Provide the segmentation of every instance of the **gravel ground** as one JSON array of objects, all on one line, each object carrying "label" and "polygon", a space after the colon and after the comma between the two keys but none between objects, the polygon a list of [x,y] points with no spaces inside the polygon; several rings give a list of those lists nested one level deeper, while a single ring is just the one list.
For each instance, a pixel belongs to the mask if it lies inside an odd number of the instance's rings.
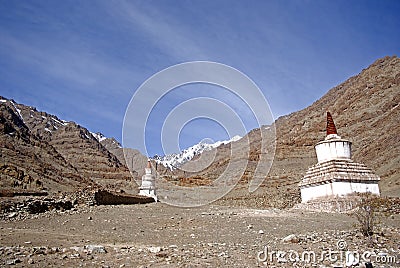
[{"label": "gravel ground", "polygon": [[[339,256],[345,256],[345,250],[362,253],[368,250],[372,254],[366,255],[373,263],[374,267],[400,267],[400,234],[400,214],[385,218],[378,235],[374,235],[374,244],[370,245],[354,227],[354,219],[344,214],[304,212],[297,210],[261,210],[211,205],[195,208],[185,209],[170,206],[160,203],[142,205],[98,206],[82,206],[69,211],[52,211],[23,218],[13,217],[0,221],[0,266],[27,267],[210,267],[344,267]],[[313,250],[317,257],[315,262],[308,263],[302,254]],[[363,258],[358,267],[365,267]],[[320,261],[323,251],[325,258]]]}]

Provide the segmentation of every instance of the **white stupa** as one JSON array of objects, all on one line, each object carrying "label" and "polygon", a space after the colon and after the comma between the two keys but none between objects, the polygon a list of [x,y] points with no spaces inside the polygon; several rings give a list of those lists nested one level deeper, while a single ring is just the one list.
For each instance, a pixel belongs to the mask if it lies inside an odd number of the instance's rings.
[{"label": "white stupa", "polygon": [[157,203],[156,187],[155,182],[155,177],[152,173],[151,163],[149,159],[147,165],[147,167],[145,169],[145,173],[142,177],[142,181],[141,185],[139,189],[139,195],[142,195],[154,198],[154,199]]},{"label": "white stupa", "polygon": [[334,122],[330,113],[328,111],[327,116],[327,136],[324,140],[316,144],[315,148],[317,156],[318,163],[310,167],[300,184],[302,203],[317,199],[335,197],[342,197],[354,193],[364,193],[369,192],[373,194],[380,195],[378,183],[380,178],[376,175],[368,168],[364,164],[356,163],[351,160],[351,142],[338,136]]}]

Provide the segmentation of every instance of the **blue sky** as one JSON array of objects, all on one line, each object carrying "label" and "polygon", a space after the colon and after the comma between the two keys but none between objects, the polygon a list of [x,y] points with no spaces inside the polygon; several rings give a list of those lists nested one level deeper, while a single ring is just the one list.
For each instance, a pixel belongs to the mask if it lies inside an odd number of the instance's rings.
[{"label": "blue sky", "polygon": [[[304,108],[322,96],[332,87],[358,73],[378,58],[388,55],[399,55],[400,45],[400,1],[174,1],[10,1],[0,0],[0,95],[54,114],[62,119],[75,121],[94,132],[101,132],[122,142],[122,127],[125,110],[136,89],[154,74],[170,66],[188,61],[215,61],[234,67],[250,77],[260,88],[268,101],[275,118]],[[161,154],[160,130],[165,112],[193,95],[207,96],[218,90],[193,86],[194,91],[181,93],[179,98],[173,96],[174,92],[160,103],[160,113],[153,113],[147,129],[149,154]],[[179,138],[180,147],[184,148],[205,138],[217,140],[227,138],[227,134],[219,124],[205,120],[195,120],[184,127]],[[250,129],[258,126],[249,118],[246,128]],[[221,97],[229,103],[229,97]]]}]

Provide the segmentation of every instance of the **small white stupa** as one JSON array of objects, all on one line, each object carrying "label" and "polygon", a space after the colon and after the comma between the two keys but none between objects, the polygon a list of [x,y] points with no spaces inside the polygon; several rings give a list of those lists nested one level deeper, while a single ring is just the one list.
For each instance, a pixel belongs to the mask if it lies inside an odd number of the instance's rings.
[{"label": "small white stupa", "polygon": [[364,165],[359,163],[356,163],[351,160],[351,142],[338,136],[334,122],[330,113],[327,111],[327,136],[324,140],[316,144],[315,148],[317,156],[318,163],[310,167],[300,184],[302,203],[317,199],[335,197],[342,197],[354,193],[364,193],[369,192],[378,195],[380,195],[378,183],[380,178]]},{"label": "small white stupa", "polygon": [[141,195],[151,197],[157,202],[156,188],[155,181],[155,177],[152,173],[151,163],[149,159],[147,165],[147,167],[145,169],[145,173],[142,177],[142,181],[141,185],[139,189],[139,195]]}]

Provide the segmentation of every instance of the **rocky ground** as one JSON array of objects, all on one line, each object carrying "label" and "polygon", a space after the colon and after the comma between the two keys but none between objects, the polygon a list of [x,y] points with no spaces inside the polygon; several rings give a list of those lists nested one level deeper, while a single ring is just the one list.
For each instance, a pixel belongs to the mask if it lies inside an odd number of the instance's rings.
[{"label": "rocky ground", "polygon": [[[213,205],[185,209],[170,206],[160,203],[137,205],[97,206],[77,205],[71,209],[53,210],[38,214],[25,213],[18,215],[13,212],[6,212],[0,221],[0,266],[27,267],[203,267],[343,267],[345,263],[339,260],[346,250],[361,253],[367,252],[366,259],[370,259],[375,267],[400,267],[400,215],[394,215],[384,218],[371,244],[354,228],[355,220],[344,214],[306,212],[298,210],[283,210],[273,209],[265,210]],[[316,254],[316,261],[309,264],[307,256],[311,250]],[[364,267],[365,260],[361,259],[359,267]],[[321,253],[326,257],[321,262]]]}]

